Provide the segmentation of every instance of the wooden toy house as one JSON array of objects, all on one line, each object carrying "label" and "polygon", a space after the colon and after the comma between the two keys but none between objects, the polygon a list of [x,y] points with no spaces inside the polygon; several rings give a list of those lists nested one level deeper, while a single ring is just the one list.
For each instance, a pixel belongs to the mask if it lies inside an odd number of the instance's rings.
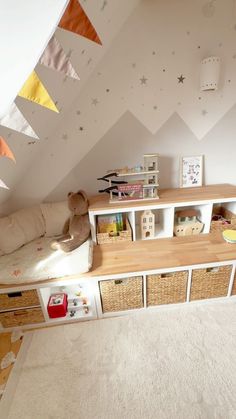
[{"label": "wooden toy house", "polygon": [[197,235],[201,233],[204,227],[204,224],[196,217],[200,214],[197,210],[193,209],[187,210],[176,211],[176,218],[174,228],[174,232],[175,236]]},{"label": "wooden toy house", "polygon": [[152,238],[156,237],[155,236],[155,217],[154,213],[150,210],[146,210],[141,214],[140,221],[141,235],[141,239]]}]

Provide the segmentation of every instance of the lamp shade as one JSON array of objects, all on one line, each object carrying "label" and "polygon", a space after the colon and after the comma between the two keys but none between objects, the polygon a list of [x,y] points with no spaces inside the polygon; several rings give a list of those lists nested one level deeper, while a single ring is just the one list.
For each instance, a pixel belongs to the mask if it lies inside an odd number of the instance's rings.
[{"label": "lamp shade", "polygon": [[218,89],[219,80],[220,76],[220,66],[221,62],[220,58],[215,56],[211,56],[202,60],[201,64],[200,83],[200,87],[201,91],[213,91]]}]

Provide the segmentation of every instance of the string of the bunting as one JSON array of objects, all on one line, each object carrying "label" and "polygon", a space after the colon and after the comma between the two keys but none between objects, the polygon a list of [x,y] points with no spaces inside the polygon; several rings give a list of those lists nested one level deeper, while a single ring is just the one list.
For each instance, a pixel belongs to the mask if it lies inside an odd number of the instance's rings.
[{"label": "string of the bunting", "polygon": [[9,190],[9,188],[0,178],[0,188],[7,189]]},{"label": "string of the bunting", "polygon": [[40,105],[58,113],[59,112],[56,106],[50,96],[48,92],[40,80],[38,76],[35,71],[33,71],[23,86],[18,95],[26,99],[36,103]]},{"label": "string of the bunting", "polygon": [[0,125],[9,128],[26,135],[34,138],[38,139],[37,135],[29,124],[14,102],[13,103],[8,112],[4,117],[0,118]]},{"label": "string of the bunting", "polygon": [[0,157],[6,157],[16,162],[14,155],[10,148],[4,139],[0,135]]},{"label": "string of the bunting", "polygon": [[84,37],[101,45],[102,43],[94,27],[88,18],[78,1],[79,0],[70,0],[68,5],[62,18],[58,26],[63,29],[73,32]]},{"label": "string of the bunting", "polygon": [[39,63],[53,70],[55,70],[64,74],[72,78],[79,80],[79,77],[72,65],[69,58],[65,53],[62,47],[59,42],[54,35],[49,42],[45,50],[40,59]]}]

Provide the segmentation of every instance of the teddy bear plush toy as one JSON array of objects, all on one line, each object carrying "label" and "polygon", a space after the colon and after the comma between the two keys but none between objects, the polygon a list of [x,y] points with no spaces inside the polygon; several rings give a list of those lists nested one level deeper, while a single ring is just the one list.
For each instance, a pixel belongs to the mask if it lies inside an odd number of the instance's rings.
[{"label": "teddy bear plush toy", "polygon": [[87,196],[85,192],[80,189],[77,193],[69,192],[68,195],[68,206],[71,212],[71,217],[67,221],[64,226],[63,231],[64,235],[59,238],[51,243],[51,247],[55,250],[60,249],[65,252],[69,252],[75,249],[81,245],[89,238],[90,234],[90,226],[88,214],[88,205],[89,205]]}]

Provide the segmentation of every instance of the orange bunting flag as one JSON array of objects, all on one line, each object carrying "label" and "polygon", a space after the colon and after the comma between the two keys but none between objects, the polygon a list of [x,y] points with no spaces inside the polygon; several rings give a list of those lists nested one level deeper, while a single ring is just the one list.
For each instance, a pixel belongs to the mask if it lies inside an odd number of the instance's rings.
[{"label": "orange bunting flag", "polygon": [[0,156],[7,157],[10,159],[11,159],[15,162],[16,162],[15,158],[11,150],[3,138],[0,135]]},{"label": "orange bunting flag", "polygon": [[75,33],[91,40],[101,45],[102,43],[95,29],[82,8],[78,1],[79,0],[70,0],[68,5],[62,18],[58,26],[61,28]]}]

